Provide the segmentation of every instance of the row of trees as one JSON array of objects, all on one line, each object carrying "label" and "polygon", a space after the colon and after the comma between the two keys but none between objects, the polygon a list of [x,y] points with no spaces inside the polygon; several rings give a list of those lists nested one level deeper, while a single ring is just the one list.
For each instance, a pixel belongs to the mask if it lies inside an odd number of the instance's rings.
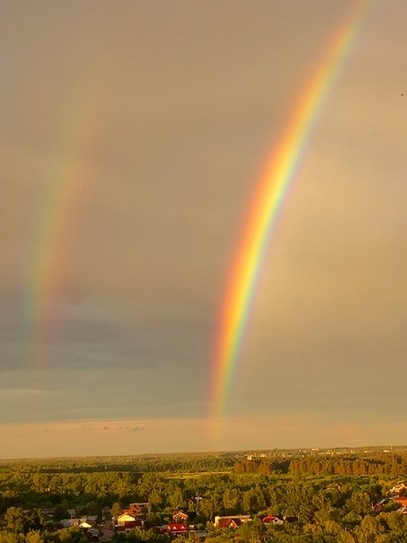
[{"label": "row of trees", "polygon": [[[212,519],[215,514],[255,513],[259,511],[270,510],[277,514],[294,515],[304,503],[310,504],[316,494],[329,495],[335,507],[344,507],[356,492],[358,494],[357,501],[367,503],[367,509],[382,498],[386,490],[386,483],[379,484],[376,478],[368,477],[293,477],[289,475],[227,474],[169,478],[164,474],[148,473],[138,476],[126,474],[100,474],[101,478],[91,484],[88,480],[83,487],[79,483],[84,482],[79,475],[69,474],[59,493],[56,489],[51,492],[23,486],[20,491],[8,497],[3,493],[0,506],[3,513],[10,507],[20,506],[26,509],[34,508],[53,507],[62,519],[68,509],[80,506],[88,513],[93,514],[106,505],[111,506],[115,503],[123,506],[132,501],[150,501],[154,512],[170,513],[176,508],[183,508],[198,515],[204,521]],[[328,489],[332,481],[336,481],[334,489]],[[350,502],[349,508],[354,508],[354,504]],[[87,473],[86,477],[95,476]]]},{"label": "row of trees", "polygon": [[189,453],[182,455],[145,455],[138,457],[94,457],[66,459],[32,460],[28,462],[23,460],[7,461],[0,461],[0,473],[40,473],[54,474],[59,473],[96,473],[108,471],[115,472],[132,472],[139,473],[154,472],[158,473],[169,472],[183,472],[187,473],[194,472],[219,471],[231,469],[238,453],[227,453],[207,454]]},{"label": "row of trees", "polygon": [[[91,469],[78,470],[80,462],[67,461],[67,469],[63,472],[63,461],[58,461],[58,470],[52,462],[47,470],[47,463],[19,463],[16,470],[10,465],[2,464],[0,468],[0,509],[4,530],[0,534],[0,543],[82,543],[83,533],[76,531],[59,530],[54,533],[46,523],[41,510],[47,506],[53,509],[55,521],[69,516],[68,509],[76,508],[85,513],[100,515],[103,507],[108,505],[116,515],[130,502],[149,501],[153,507],[146,524],[152,528],[168,522],[175,509],[183,509],[189,513],[193,523],[201,527],[213,521],[215,515],[231,515],[248,513],[254,516],[254,521],[235,530],[219,530],[209,527],[208,543],[222,543],[227,540],[236,543],[278,542],[319,543],[398,543],[407,540],[406,526],[407,516],[396,512],[398,505],[392,500],[377,505],[386,497],[395,480],[387,475],[374,474],[362,475],[332,473],[328,467],[333,465],[337,469],[349,462],[355,467],[364,464],[382,466],[387,464],[379,455],[375,457],[303,455],[298,454],[288,459],[275,454],[269,458],[236,461],[236,457],[223,457],[229,468],[221,471],[215,461],[213,470],[185,472],[186,460],[182,460],[184,467],[182,473],[178,469],[181,461],[173,465],[178,467],[173,471],[117,471],[118,461],[110,463],[91,461]],[[167,539],[152,530],[116,536],[116,543],[166,543]],[[267,527],[259,520],[268,513],[297,518],[295,523]],[[392,461],[397,465],[404,465],[404,456],[393,455]],[[196,456],[189,465],[194,466],[198,457],[200,466],[211,465],[212,459],[206,464],[202,458]],[[160,465],[159,459],[153,458],[154,465]],[[168,458],[163,458],[163,465],[168,466]]]},{"label": "row of trees", "polygon": [[239,473],[256,473],[268,475],[275,473],[288,474],[336,475],[341,476],[345,475],[360,476],[370,475],[375,476],[402,476],[407,473],[407,453],[402,451],[397,453],[387,452],[389,453],[378,452],[367,455],[349,455],[333,456],[328,454],[295,456],[291,458],[284,458],[241,460],[234,463],[234,472]]},{"label": "row of trees", "polygon": [[316,458],[308,457],[291,459],[289,467],[289,473],[298,473],[320,475],[319,474],[365,476],[365,475],[378,476],[390,476],[394,477],[403,476],[407,473],[407,453],[402,453],[394,454],[390,452],[365,457],[351,456],[335,458],[335,457]]},{"label": "row of trees", "polygon": [[210,530],[205,543],[343,543],[405,543],[407,536],[407,517],[396,513],[383,513],[376,517],[366,516],[360,523],[353,527],[347,527],[332,519],[321,520],[320,522],[309,524],[286,524],[282,526],[265,526],[259,520],[242,525],[238,530],[226,532],[225,530]]},{"label": "row of trees", "polygon": [[[287,516],[298,516],[302,522],[314,522],[322,511],[334,511],[337,518],[341,518],[350,525],[358,522],[372,511],[372,504],[376,504],[385,496],[390,483],[381,483],[375,478],[370,477],[344,478],[320,477],[294,478],[284,475],[277,476],[225,474],[221,476],[212,475],[196,476],[185,478],[168,478],[160,474],[146,473],[140,477],[136,484],[131,484],[122,500],[118,494],[107,494],[100,497],[89,494],[77,496],[73,494],[37,494],[30,492],[15,498],[15,503],[5,509],[5,519],[19,507],[33,511],[38,510],[42,499],[42,507],[54,506],[54,520],[69,517],[68,508],[80,507],[83,513],[100,514],[103,506],[109,505],[116,514],[131,501],[147,501],[151,503],[156,523],[164,523],[166,519],[170,518],[174,509],[184,508],[198,523],[203,524],[214,519],[215,515],[248,513],[253,514],[270,512],[276,515]],[[383,506],[389,511],[398,507],[392,500]],[[54,501],[44,501],[51,497]]]}]

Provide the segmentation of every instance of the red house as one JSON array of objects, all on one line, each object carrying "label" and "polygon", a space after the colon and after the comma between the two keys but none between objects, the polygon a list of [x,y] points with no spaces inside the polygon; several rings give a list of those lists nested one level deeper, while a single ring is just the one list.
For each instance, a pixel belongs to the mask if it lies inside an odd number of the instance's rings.
[{"label": "red house", "polygon": [[276,516],[272,515],[268,515],[262,519],[262,522],[265,524],[276,524],[280,525],[283,524],[283,520],[280,518]]},{"label": "red house", "polygon": [[407,507],[407,497],[401,496],[399,496],[395,498],[394,501],[400,505],[402,507]]},{"label": "red house", "polygon": [[170,536],[175,536],[187,533],[187,527],[185,524],[173,523],[169,523],[168,526],[167,531]]}]

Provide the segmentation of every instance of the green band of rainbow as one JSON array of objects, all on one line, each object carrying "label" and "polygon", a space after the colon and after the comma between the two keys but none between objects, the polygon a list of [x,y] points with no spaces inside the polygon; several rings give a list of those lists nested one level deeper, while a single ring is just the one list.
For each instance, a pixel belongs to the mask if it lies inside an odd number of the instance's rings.
[{"label": "green band of rainbow", "polygon": [[60,111],[55,124],[54,145],[49,158],[50,167],[41,181],[34,213],[32,231],[28,233],[27,263],[25,269],[25,287],[22,323],[24,350],[23,356],[28,367],[46,368],[54,363],[45,356],[43,347],[53,342],[60,317],[61,302],[71,288],[70,265],[70,249],[78,234],[79,215],[84,194],[88,193],[92,176],[90,162],[92,151],[98,140],[98,124],[96,120],[95,92],[91,97],[91,89],[82,85],[73,89]]},{"label": "green band of rainbow", "polygon": [[264,174],[256,185],[255,192],[228,281],[226,295],[222,305],[221,318],[214,363],[214,374],[211,380],[211,415],[214,421],[220,419],[229,391],[250,309],[270,235],[273,230],[281,208],[295,177],[296,172],[309,142],[315,124],[319,118],[325,100],[339,73],[372,0],[363,0],[358,2],[346,22],[334,34],[327,46],[325,55],[312,74],[304,88],[276,148],[272,149]]}]

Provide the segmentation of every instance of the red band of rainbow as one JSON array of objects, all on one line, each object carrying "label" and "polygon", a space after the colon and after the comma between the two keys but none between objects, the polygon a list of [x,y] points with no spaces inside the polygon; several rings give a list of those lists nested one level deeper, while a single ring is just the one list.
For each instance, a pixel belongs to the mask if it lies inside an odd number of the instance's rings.
[{"label": "red band of rainbow", "polygon": [[304,87],[276,147],[272,149],[264,174],[257,182],[247,218],[228,280],[228,285],[221,309],[219,332],[216,344],[212,378],[210,382],[212,399],[210,407],[212,421],[219,426],[232,381],[245,329],[250,313],[250,305],[255,295],[257,283],[269,240],[302,158],[307,148],[314,128],[328,94],[331,90],[364,19],[372,0],[363,0],[357,2],[346,22],[337,30],[325,48],[325,54],[314,70]]}]

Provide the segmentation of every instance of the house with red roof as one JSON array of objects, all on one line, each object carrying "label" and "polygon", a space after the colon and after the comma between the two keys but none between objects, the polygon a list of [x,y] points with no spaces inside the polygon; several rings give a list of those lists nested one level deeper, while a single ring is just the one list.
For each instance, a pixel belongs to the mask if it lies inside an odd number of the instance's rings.
[{"label": "house with red roof", "polygon": [[397,503],[402,507],[407,507],[407,497],[403,496],[396,496],[398,497],[394,498],[395,503]]},{"label": "house with red roof", "polygon": [[167,533],[171,536],[176,536],[184,534],[186,534],[188,530],[187,525],[182,523],[169,523],[167,529]]},{"label": "house with red roof", "polygon": [[275,524],[280,525],[284,523],[283,519],[282,519],[279,517],[272,515],[268,515],[262,519],[262,522],[265,524]]},{"label": "house with red roof", "polygon": [[236,515],[232,516],[215,516],[214,526],[221,528],[235,528],[239,527],[243,523],[251,521],[252,517],[249,515]]}]

